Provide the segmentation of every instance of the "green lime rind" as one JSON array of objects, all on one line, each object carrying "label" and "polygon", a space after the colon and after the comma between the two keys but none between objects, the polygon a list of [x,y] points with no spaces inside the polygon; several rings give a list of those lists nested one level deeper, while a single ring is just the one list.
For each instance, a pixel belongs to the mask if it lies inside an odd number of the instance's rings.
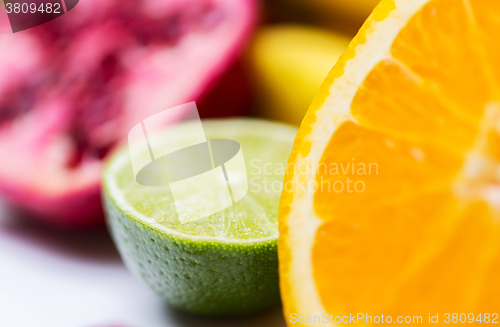
[{"label": "green lime rind", "polygon": [[248,314],[270,308],[279,304],[277,239],[258,242],[229,243],[221,241],[170,235],[121,211],[109,197],[105,195],[104,200],[108,227],[126,265],[134,274],[138,276],[156,293],[171,305],[185,311],[197,314],[215,316]]},{"label": "green lime rind", "polygon": [[[116,153],[106,164],[103,180],[103,201],[109,230],[127,267],[168,303],[184,311],[202,315],[217,316],[245,315],[273,307],[280,304],[278,272],[277,243],[277,232],[269,236],[247,238],[244,234],[241,239],[233,236],[213,237],[202,231],[200,236],[166,225],[163,220],[149,214],[155,210],[137,210],[137,201],[132,204],[126,200],[132,198],[122,191],[123,178],[131,179],[120,174],[127,153],[125,148]],[[204,126],[207,137],[239,139],[245,155],[245,148],[252,156],[263,154],[264,161],[286,163],[286,159],[282,152],[291,147],[296,129],[287,125],[252,119],[229,119],[225,120],[204,121]],[[279,193],[271,191],[265,193],[254,192],[253,196],[272,224],[277,209]],[[179,125],[179,139],[183,137],[190,128]],[[281,175],[269,178],[283,180]],[[266,153],[273,153],[272,157],[266,157]],[[247,170],[252,166],[247,163]],[[261,141],[254,143],[260,137]],[[249,171],[249,175],[256,175]]]}]

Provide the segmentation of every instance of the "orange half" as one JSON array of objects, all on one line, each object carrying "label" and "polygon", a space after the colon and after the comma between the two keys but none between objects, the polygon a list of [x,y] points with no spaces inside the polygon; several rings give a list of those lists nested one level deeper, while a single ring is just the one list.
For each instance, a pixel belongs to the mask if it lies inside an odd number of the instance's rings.
[{"label": "orange half", "polygon": [[[429,316],[439,315],[438,325],[457,318],[471,324],[484,324],[487,320],[500,322],[500,117],[500,0],[383,0],[375,10],[327,77],[301,125],[290,159],[280,206],[280,230],[279,253],[281,286],[285,317],[290,325],[322,326],[338,317],[360,314],[373,317],[390,316],[393,323],[400,317],[422,317],[422,325],[429,323]],[[377,324],[363,319],[340,324],[366,326]],[[307,317],[321,316],[323,321],[305,321]]]}]

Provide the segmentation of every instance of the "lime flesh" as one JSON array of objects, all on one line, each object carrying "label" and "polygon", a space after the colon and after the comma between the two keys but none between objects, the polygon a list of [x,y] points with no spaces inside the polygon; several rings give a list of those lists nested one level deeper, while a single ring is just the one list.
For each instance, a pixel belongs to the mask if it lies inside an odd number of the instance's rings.
[{"label": "lime flesh", "polygon": [[[118,152],[106,164],[103,181],[103,195],[108,226],[126,265],[168,303],[185,311],[207,315],[230,315],[247,314],[277,305],[279,301],[277,249],[277,221],[278,205],[286,162],[288,158],[296,131],[295,127],[259,120],[241,119],[203,121],[205,133],[208,139],[231,139],[239,142],[244,156],[249,190],[245,197],[231,207],[210,216],[199,218],[178,216],[169,187],[154,187],[141,185],[136,182],[132,170],[127,146]],[[188,143],[193,128],[190,122],[173,127],[176,137],[167,142]],[[208,201],[193,194],[185,199],[176,199],[199,204]]]}]

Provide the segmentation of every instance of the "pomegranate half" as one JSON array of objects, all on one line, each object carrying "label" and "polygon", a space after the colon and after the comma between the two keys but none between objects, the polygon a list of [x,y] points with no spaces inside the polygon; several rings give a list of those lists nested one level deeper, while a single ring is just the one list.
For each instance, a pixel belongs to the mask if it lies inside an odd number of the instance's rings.
[{"label": "pomegranate half", "polygon": [[254,0],[81,0],[75,8],[63,16],[40,26],[13,34],[1,33],[0,39],[0,193],[13,203],[58,226],[77,227],[88,227],[102,224],[100,197],[100,175],[103,161],[112,150],[125,139],[131,127],[152,114],[189,101],[199,101],[202,116],[208,108],[215,115],[228,114],[245,104],[247,94],[235,63],[251,33],[256,17],[256,4]]}]

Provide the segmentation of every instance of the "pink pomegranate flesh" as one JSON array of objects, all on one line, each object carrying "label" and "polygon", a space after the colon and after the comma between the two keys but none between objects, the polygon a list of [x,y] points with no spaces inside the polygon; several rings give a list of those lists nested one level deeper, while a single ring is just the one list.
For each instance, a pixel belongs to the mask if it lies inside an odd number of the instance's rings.
[{"label": "pink pomegranate flesh", "polygon": [[95,226],[103,223],[100,201],[100,175],[103,161],[112,150],[125,139],[131,127],[152,114],[189,101],[198,101],[202,115],[208,108],[215,115],[227,114],[245,104],[246,93],[235,62],[249,37],[255,21],[255,0],[81,0],[75,8],[63,16],[45,24],[14,34],[0,33],[0,193],[13,203],[58,226],[79,227]]}]

